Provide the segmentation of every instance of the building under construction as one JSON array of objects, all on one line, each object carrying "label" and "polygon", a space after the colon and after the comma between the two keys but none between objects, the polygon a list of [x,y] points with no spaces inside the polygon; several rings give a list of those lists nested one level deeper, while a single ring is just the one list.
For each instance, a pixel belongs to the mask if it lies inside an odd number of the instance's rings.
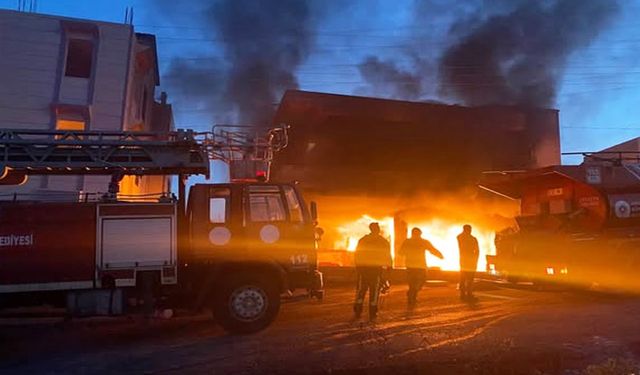
[{"label": "building under construction", "polygon": [[560,163],[558,111],[554,109],[525,108],[514,106],[492,106],[470,107],[432,103],[403,101],[289,90],[284,96],[274,119],[275,124],[288,124],[291,128],[289,146],[275,156],[271,177],[276,180],[300,180],[307,191],[319,194],[353,194],[375,196],[394,194],[409,195],[418,191],[447,191],[476,183],[483,171],[496,170],[522,170]]}]

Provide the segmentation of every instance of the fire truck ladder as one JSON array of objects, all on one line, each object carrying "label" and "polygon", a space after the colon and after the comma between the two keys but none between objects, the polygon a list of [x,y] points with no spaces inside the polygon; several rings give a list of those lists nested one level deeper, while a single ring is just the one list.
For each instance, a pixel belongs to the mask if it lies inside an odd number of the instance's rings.
[{"label": "fire truck ladder", "polygon": [[162,134],[137,132],[66,131],[18,130],[4,129],[0,131],[0,175],[10,173],[30,175],[97,175],[130,174],[164,175],[173,174],[208,174],[208,156],[204,147],[196,141],[195,133],[188,131],[180,131]]},{"label": "fire truck ladder", "polygon": [[166,133],[85,131],[63,131],[0,129],[0,184],[14,184],[30,175],[112,175],[115,183],[125,175],[175,175],[186,176],[196,174],[209,175],[209,160],[221,160],[228,163],[238,160],[260,160],[269,165],[275,152],[287,146],[287,127],[269,129],[243,126],[225,126],[214,126],[211,132],[195,132],[191,130],[181,130]]},{"label": "fire truck ladder", "polygon": [[271,163],[273,153],[287,146],[287,127],[259,130],[254,127],[225,125],[214,126],[212,132],[196,132],[189,130],[181,130],[165,133],[133,132],[73,131],[60,131],[0,129],[0,178],[8,173],[30,175],[104,175],[123,174],[146,175],[187,175],[200,174],[209,175],[209,160],[220,160],[228,162],[250,158]]}]

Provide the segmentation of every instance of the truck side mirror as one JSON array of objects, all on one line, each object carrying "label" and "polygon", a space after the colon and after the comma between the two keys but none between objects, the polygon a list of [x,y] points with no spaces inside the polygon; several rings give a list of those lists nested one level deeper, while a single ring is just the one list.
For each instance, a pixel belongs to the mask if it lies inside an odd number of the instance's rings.
[{"label": "truck side mirror", "polygon": [[311,217],[314,222],[317,222],[318,216],[317,208],[317,204],[315,201],[311,201],[310,204],[310,209]]}]

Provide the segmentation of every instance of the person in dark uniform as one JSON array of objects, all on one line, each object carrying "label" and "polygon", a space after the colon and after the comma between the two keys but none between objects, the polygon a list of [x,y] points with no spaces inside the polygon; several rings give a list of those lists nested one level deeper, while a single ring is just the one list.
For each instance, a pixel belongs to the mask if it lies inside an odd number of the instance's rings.
[{"label": "person in dark uniform", "polygon": [[406,239],[402,244],[399,251],[399,255],[404,256],[407,273],[407,277],[409,289],[407,293],[408,301],[408,306],[411,310],[416,305],[418,293],[426,280],[426,276],[427,266],[426,262],[425,251],[428,251],[438,258],[443,259],[442,253],[431,244],[431,242],[421,237],[422,231],[417,227],[412,229],[410,238]]},{"label": "person in dark uniform", "polygon": [[389,242],[380,235],[380,228],[378,223],[374,222],[369,225],[370,234],[366,235],[359,240],[355,253],[355,263],[357,275],[357,282],[356,297],[354,305],[355,318],[359,318],[362,314],[364,301],[368,289],[369,292],[369,316],[371,320],[375,320],[377,316],[380,289],[384,268],[390,268],[392,264]]},{"label": "person in dark uniform", "polygon": [[460,284],[459,282],[460,298],[463,300],[472,300],[476,298],[473,295],[473,283],[479,255],[479,248],[477,239],[471,234],[473,228],[467,224],[463,226],[463,232],[457,236],[460,258]]}]

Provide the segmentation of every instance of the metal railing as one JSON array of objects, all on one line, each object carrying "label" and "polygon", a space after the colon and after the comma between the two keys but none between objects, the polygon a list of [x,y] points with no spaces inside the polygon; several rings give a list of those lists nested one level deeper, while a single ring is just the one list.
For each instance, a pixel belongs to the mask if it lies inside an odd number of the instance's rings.
[{"label": "metal railing", "polygon": [[274,153],[278,152],[288,146],[288,126],[284,125],[274,128],[258,128],[254,126],[230,125],[215,125],[210,133],[197,133],[206,137],[202,142],[206,147],[212,160],[221,160],[228,163],[237,160],[244,160],[248,159],[265,161],[270,163],[273,159]]},{"label": "metal railing", "polygon": [[177,201],[177,197],[171,192],[167,192],[140,194],[131,195],[119,194],[115,198],[111,193],[105,192],[59,192],[44,191],[38,192],[23,193],[17,192],[0,194],[0,202],[5,201],[23,202],[27,201],[48,202],[80,202],[85,203],[108,202],[133,202],[131,203],[141,202],[148,203],[152,202],[167,203],[172,203]]},{"label": "metal railing", "polygon": [[620,165],[628,163],[640,163],[640,151],[600,151],[598,152],[566,152],[561,155],[579,155],[583,156],[585,162],[611,163],[614,165]]}]

